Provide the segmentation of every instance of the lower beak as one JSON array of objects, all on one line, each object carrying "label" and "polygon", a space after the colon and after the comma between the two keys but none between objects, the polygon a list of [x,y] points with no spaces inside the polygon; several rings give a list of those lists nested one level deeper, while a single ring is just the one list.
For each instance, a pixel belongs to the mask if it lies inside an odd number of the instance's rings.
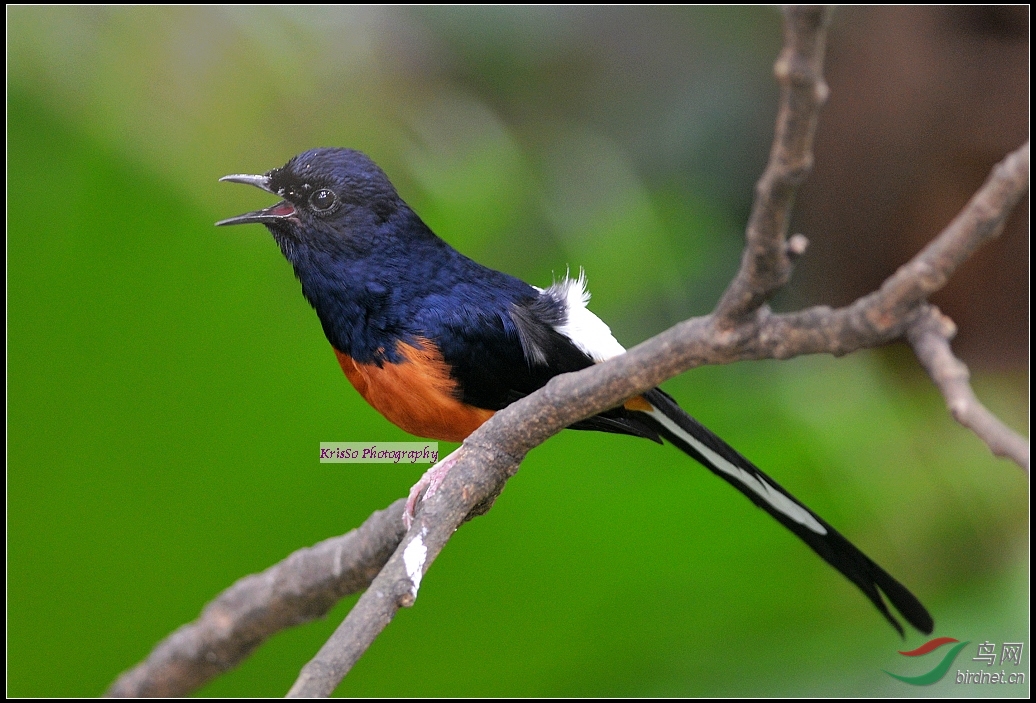
[{"label": "lower beak", "polygon": [[[216,226],[256,223],[270,224],[282,221],[297,214],[294,207],[289,201],[283,201],[270,207],[216,222]],[[220,181],[249,184],[271,193],[278,194],[270,188],[270,179],[268,175],[235,174],[222,177]]]},{"label": "lower beak", "polygon": [[293,205],[287,201],[283,201],[271,207],[215,222],[216,226],[256,223],[262,223],[267,224],[282,221],[295,215],[295,210]]}]

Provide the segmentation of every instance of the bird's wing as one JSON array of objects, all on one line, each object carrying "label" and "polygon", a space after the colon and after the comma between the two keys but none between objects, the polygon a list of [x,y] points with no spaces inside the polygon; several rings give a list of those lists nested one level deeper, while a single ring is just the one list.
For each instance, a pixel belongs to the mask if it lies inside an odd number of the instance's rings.
[{"label": "bird's wing", "polygon": [[[469,306],[460,305],[438,314],[431,336],[457,381],[462,401],[474,407],[498,410],[541,388],[554,376],[583,369],[625,351],[612,335],[607,325],[586,308],[585,278],[566,278],[545,289],[529,287],[527,295],[515,296],[493,308],[483,301]],[[573,424],[572,429],[594,430],[634,435],[661,442],[657,432],[622,406]]]}]

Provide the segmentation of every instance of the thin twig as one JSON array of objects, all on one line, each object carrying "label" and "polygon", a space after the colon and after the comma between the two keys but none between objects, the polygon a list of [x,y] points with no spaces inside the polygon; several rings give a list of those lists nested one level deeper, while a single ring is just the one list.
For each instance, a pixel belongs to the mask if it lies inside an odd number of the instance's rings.
[{"label": "thin twig", "polygon": [[789,252],[786,242],[794,195],[813,167],[813,142],[821,108],[826,102],[829,90],[823,77],[826,31],[834,9],[829,7],[786,7],[784,11],[784,47],[775,63],[774,72],[781,89],[780,105],[768,164],[755,189],[755,198],[746,230],[746,243],[739,271],[721,298],[715,311],[718,316],[735,320],[752,313],[789,279],[796,250],[804,248],[805,240],[798,240]]},{"label": "thin twig", "polygon": [[952,321],[943,315],[933,306],[927,306],[908,329],[907,336],[918,358],[942,393],[952,416],[962,425],[970,429],[988,445],[993,454],[1007,458],[1018,464],[1025,472],[1029,473],[1030,451],[1028,441],[1008,427],[983,405],[975,395],[970,385],[970,374],[967,366],[953,355],[949,342],[957,330]]}]

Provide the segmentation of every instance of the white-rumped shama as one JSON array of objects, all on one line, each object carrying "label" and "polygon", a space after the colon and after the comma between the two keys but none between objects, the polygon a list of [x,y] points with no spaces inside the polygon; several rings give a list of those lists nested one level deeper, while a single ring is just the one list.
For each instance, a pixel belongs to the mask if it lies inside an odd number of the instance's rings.
[{"label": "white-rumped shama", "polygon": [[[499,410],[544,386],[552,376],[582,369],[625,352],[604,323],[588,309],[585,280],[567,278],[543,290],[470,260],[434,234],[398,194],[384,172],[367,156],[355,150],[328,148],[307,151],[263,175],[229,175],[220,180],[254,185],[283,199],[271,207],[220,221],[217,225],[261,223],[267,227],[300,280],[304,296],[314,308],[346,376],[368,403],[394,424],[415,436],[460,442]],[[926,635],[933,630],[933,619],[916,597],[827,523],[739,453],[680,408],[674,399],[656,387],[618,407],[573,424],[572,429],[621,433],[675,445],[761,507],[855,584],[902,635],[904,630],[883,601],[881,592],[910,624]],[[452,463],[448,457],[430,470],[411,492],[406,511],[410,520],[423,488],[433,492]]]}]

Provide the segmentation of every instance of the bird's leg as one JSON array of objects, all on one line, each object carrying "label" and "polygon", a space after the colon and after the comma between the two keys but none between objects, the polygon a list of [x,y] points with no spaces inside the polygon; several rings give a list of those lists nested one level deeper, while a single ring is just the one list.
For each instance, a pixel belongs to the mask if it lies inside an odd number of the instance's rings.
[{"label": "bird's leg", "polygon": [[424,499],[430,498],[440,486],[451,468],[456,462],[458,458],[459,447],[428,470],[410,490],[402,518],[408,531],[414,519],[417,504],[422,498],[422,492],[424,492]]}]

